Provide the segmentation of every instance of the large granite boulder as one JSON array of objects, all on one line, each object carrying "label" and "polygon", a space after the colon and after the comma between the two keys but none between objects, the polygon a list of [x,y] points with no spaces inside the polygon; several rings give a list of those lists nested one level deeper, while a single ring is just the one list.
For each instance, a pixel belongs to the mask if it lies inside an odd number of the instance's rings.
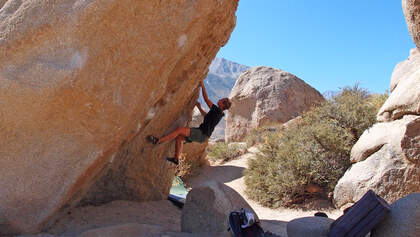
[{"label": "large granite boulder", "polygon": [[179,126],[186,125],[198,95],[198,83],[206,74],[208,67],[222,45],[226,43],[235,24],[238,0],[198,1],[94,0],[87,1],[71,0],[9,0],[0,2],[0,191],[0,234],[36,232],[53,221],[58,210],[78,204],[99,204],[118,199],[143,201],[165,199],[169,191],[175,168],[164,160],[169,144],[152,146],[145,141],[146,134],[160,136]]},{"label": "large granite boulder", "polygon": [[398,119],[407,114],[415,114],[420,115],[420,54],[418,49],[411,49],[409,58],[405,61],[397,64],[392,75],[390,88],[392,93],[378,112],[378,121],[390,121]]},{"label": "large granite boulder", "polygon": [[404,61],[398,63],[395,67],[391,77],[390,88],[390,92],[393,92],[394,90],[397,86],[400,81],[402,81],[406,80],[419,70],[420,64],[420,53],[418,49],[416,48],[412,48],[409,53],[409,57]]},{"label": "large granite boulder", "polygon": [[418,237],[420,234],[420,225],[417,223],[420,219],[420,193],[415,193],[407,196],[398,200],[391,204],[391,211],[389,215],[373,230],[371,236],[374,237],[393,237],[397,236],[412,237]]},{"label": "large granite boulder", "polygon": [[255,212],[240,194],[231,188],[221,183],[214,181],[209,181],[201,186],[194,188],[188,193],[186,201],[182,211],[181,229],[183,232],[196,233],[211,233],[215,236],[221,236],[227,234],[228,224],[228,217],[230,212],[238,210],[242,208],[246,208],[254,212],[256,219],[258,218]]},{"label": "large granite boulder", "polygon": [[386,123],[380,123],[365,131],[352,149],[351,158],[353,162],[357,162],[350,168],[338,182],[334,191],[334,200],[337,207],[340,207],[348,203],[353,203],[358,200],[370,189],[382,197],[388,202],[392,202],[412,192],[420,192],[420,171],[419,167],[420,163],[420,116],[406,115],[402,119]]},{"label": "large granite boulder", "polygon": [[249,132],[252,129],[271,122],[277,122],[284,123],[298,116],[304,111],[317,104],[325,100],[320,93],[302,80],[287,72],[277,69],[266,67],[254,67],[244,72],[237,80],[230,95],[232,106],[227,113],[225,136],[225,141],[241,141]]},{"label": "large granite boulder", "polygon": [[420,162],[420,143],[419,145],[420,137],[420,116],[410,115],[406,115],[401,119],[390,122],[378,123],[365,131],[351,150],[351,159],[352,163],[363,161],[376,152],[381,149],[385,145],[390,145],[396,154],[405,156],[403,157],[415,163]]},{"label": "large granite boulder", "polygon": [[327,237],[330,227],[334,220],[329,218],[323,217],[304,217],[302,218],[298,218],[291,221],[287,224],[287,233],[288,237]]}]

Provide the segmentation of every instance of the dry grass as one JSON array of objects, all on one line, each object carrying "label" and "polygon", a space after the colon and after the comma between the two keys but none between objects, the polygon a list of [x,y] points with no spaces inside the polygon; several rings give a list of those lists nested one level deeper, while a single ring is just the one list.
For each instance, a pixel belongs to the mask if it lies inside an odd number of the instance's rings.
[{"label": "dry grass", "polygon": [[209,145],[207,151],[208,149],[208,156],[211,161],[216,162],[218,161],[222,163],[232,160],[238,157],[246,152],[246,147],[244,147],[238,144],[233,143],[217,142],[217,143]]}]

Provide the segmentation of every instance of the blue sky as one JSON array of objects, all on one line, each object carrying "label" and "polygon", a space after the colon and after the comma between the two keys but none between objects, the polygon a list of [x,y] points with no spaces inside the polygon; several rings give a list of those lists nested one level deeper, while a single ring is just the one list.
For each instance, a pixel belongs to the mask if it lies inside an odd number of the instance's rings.
[{"label": "blue sky", "polygon": [[396,64],[408,57],[410,49],[415,47],[407,29],[401,7],[401,0],[354,0],[350,1],[336,0],[240,0],[237,12],[237,24],[228,43],[219,51],[218,56],[244,65],[253,66],[263,65],[282,69],[296,75],[320,91],[335,90],[359,82],[361,87],[367,88],[372,92],[383,92],[389,88],[390,77]]}]

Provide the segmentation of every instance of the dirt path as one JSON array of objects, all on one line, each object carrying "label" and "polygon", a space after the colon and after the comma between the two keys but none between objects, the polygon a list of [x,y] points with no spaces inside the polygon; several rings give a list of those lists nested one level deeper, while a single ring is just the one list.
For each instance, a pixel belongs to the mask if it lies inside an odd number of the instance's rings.
[{"label": "dirt path", "polygon": [[[286,228],[287,222],[296,218],[308,216],[312,216],[317,211],[309,211],[290,209],[272,209],[264,207],[248,198],[245,193],[245,186],[243,172],[247,167],[248,160],[254,158],[254,153],[250,152],[241,156],[237,159],[228,162],[222,165],[213,165],[204,168],[199,175],[191,179],[187,184],[188,186],[193,188],[203,183],[208,180],[214,180],[223,183],[232,188],[245,198],[245,199],[256,212],[260,219],[261,219],[262,225],[265,231],[269,231],[283,237],[287,237]],[[339,210],[332,209],[328,210],[323,210],[323,212],[327,213],[329,217],[335,219],[343,213]],[[256,152],[255,148],[250,151]]]}]

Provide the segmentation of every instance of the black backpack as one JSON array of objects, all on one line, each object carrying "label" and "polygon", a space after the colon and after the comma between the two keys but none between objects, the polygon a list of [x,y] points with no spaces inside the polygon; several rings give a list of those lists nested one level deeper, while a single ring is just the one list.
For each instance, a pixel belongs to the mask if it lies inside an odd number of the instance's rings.
[{"label": "black backpack", "polygon": [[240,209],[242,210],[230,212],[228,220],[229,222],[229,227],[228,231],[231,230],[234,236],[235,237],[262,237],[264,236],[264,232],[258,222],[254,222],[252,225],[245,228],[243,228],[240,226],[247,222],[246,211],[248,211],[244,209]]}]

